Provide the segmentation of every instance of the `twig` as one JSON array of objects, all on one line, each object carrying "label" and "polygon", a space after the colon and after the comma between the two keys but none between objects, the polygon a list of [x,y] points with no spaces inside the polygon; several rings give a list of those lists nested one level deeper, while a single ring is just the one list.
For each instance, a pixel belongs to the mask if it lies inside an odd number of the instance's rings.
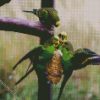
[{"label": "twig", "polygon": [[33,21],[24,20],[22,19],[12,18],[4,17],[0,17],[0,30],[11,31],[22,33],[30,35],[33,35],[41,37],[47,36],[47,37],[52,35],[53,34],[53,30],[52,29],[48,29],[42,24],[38,21],[37,22]]}]

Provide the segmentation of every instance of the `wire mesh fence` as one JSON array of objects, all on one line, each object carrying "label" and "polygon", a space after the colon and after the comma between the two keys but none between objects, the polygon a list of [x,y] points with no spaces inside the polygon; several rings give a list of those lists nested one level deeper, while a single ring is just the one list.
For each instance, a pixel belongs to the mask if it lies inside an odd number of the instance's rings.
[{"label": "wire mesh fence", "polygon": [[[100,0],[79,0],[75,1],[71,0],[56,0],[55,7],[59,13],[59,14],[61,21],[61,25],[59,28],[55,29],[55,34],[57,34],[62,31],[66,31],[68,34],[68,40],[72,43],[75,50],[79,48],[87,48],[91,49],[99,54],[100,54],[100,45],[99,47],[100,39],[100,5]],[[72,100],[100,100],[100,66],[89,66],[84,69],[78,70],[80,71],[75,71],[74,73],[68,82],[64,90],[61,100]],[[9,70],[10,73],[12,67],[18,60],[20,58],[27,52],[33,48],[39,45],[39,40],[37,37],[14,33],[16,32],[0,31],[0,69],[4,68],[8,70]],[[34,8],[40,8],[40,0],[29,0],[31,1],[25,0],[12,0],[10,3],[0,7],[0,17],[5,17],[18,18],[30,20],[38,20],[38,19],[35,15],[23,13],[22,10],[31,10]],[[36,100],[37,98],[37,78],[34,72],[29,78],[24,81],[18,86],[17,87],[17,93],[19,97],[19,98],[18,100],[22,100],[21,96],[25,100]],[[18,70],[16,75],[14,76],[16,81],[19,77],[19,76],[23,74],[25,70],[25,66],[28,64],[28,60],[21,65],[20,66]],[[0,100],[15,100],[15,97],[11,96],[12,95],[8,93],[10,92],[4,92],[4,93],[0,95]],[[57,95],[60,84],[60,82],[57,86],[53,86],[53,100],[56,100]],[[4,77],[1,72],[0,77]],[[0,88],[4,88],[1,83]],[[6,83],[9,87],[10,82]],[[5,78],[6,82],[10,80]],[[6,75],[9,72],[5,72]]]}]

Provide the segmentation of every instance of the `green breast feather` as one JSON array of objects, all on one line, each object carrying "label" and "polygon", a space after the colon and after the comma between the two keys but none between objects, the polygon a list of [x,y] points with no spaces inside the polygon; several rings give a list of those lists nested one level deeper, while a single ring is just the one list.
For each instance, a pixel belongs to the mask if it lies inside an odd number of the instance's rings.
[{"label": "green breast feather", "polygon": [[69,51],[65,48],[61,46],[59,49],[61,50],[62,54],[62,65],[65,72],[67,70],[71,68],[68,68],[72,66],[72,65],[70,61],[70,60],[73,56],[72,52]]},{"label": "green breast feather", "polygon": [[[45,68],[47,64],[50,60],[52,57],[54,53],[55,49],[54,45],[52,45],[45,47],[46,46],[42,46],[42,50],[43,50],[40,56],[39,57],[39,63],[37,67],[39,67],[40,70],[45,70]],[[73,56],[73,54],[65,48],[64,49],[61,45],[58,49],[62,52],[62,63],[64,71],[66,71],[71,65],[70,60]]]}]

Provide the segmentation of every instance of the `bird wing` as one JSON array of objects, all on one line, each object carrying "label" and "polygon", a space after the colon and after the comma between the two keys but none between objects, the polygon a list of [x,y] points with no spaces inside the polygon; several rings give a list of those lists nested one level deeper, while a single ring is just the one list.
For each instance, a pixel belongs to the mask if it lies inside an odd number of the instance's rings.
[{"label": "bird wing", "polygon": [[83,68],[87,66],[88,65],[99,65],[100,63],[100,55],[99,55],[93,51],[89,49],[85,48],[81,48],[83,49],[79,49],[75,51],[71,60],[71,62],[73,65],[73,69],[75,70]]},{"label": "bird wing", "polygon": [[[89,49],[85,48],[81,49],[81,50],[79,53],[77,50],[76,54],[80,53],[81,55],[83,52],[83,60],[80,65],[82,64],[82,66],[91,65],[89,64],[94,65],[99,65],[100,63],[100,55]],[[79,59],[81,59],[80,57]],[[78,60],[78,59],[77,58],[77,60]]]},{"label": "bird wing", "polygon": [[100,56],[99,55],[95,55],[97,56],[90,57],[83,61],[82,64],[85,65],[100,65]]},{"label": "bird wing", "polygon": [[13,68],[13,70],[23,61],[29,58],[31,61],[31,63],[30,63],[26,72],[25,75],[20,78],[15,84],[17,85],[18,84],[28,76],[35,68],[36,67],[31,67],[30,69],[30,67],[34,61],[34,59],[37,55],[38,57],[38,55],[41,51],[41,47],[38,47],[34,49],[29,52],[17,62]]}]

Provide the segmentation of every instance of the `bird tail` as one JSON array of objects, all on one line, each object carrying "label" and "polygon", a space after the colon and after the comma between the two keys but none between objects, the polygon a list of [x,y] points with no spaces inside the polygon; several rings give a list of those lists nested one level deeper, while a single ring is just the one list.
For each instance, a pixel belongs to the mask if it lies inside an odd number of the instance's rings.
[{"label": "bird tail", "polygon": [[38,10],[37,9],[33,9],[32,11],[23,10],[23,12],[29,13],[33,13],[33,14],[37,15]]},{"label": "bird tail", "polygon": [[29,11],[23,10],[24,11],[22,12],[33,13],[33,11]]}]

